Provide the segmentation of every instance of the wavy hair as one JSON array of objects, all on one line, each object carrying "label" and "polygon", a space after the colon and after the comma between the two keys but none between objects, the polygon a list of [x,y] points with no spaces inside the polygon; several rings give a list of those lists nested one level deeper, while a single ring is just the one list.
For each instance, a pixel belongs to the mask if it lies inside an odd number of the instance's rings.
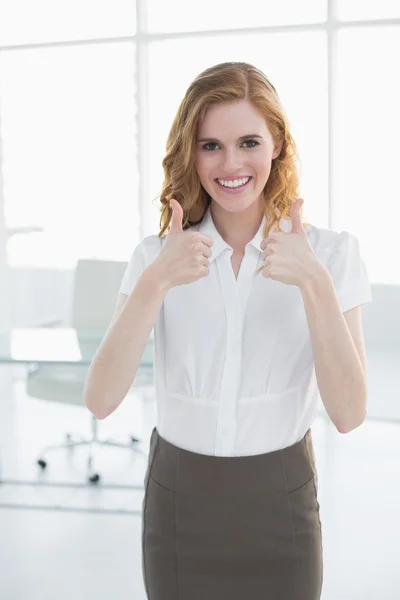
[{"label": "wavy hair", "polygon": [[[177,199],[183,210],[182,229],[186,229],[201,222],[211,202],[211,197],[202,186],[195,167],[195,152],[197,131],[208,109],[215,104],[245,100],[251,103],[265,119],[274,141],[277,145],[282,144],[281,150],[278,156],[272,160],[270,174],[264,189],[265,218],[264,239],[274,225],[281,233],[280,218],[289,218],[291,206],[299,196],[299,178],[296,163],[299,159],[295,142],[291,136],[288,119],[277,92],[264,73],[252,65],[244,62],[224,62],[211,67],[200,73],[190,84],[178,109],[169,132],[166,145],[166,153],[162,162],[164,173],[164,179],[161,190],[157,197],[161,201],[160,231],[157,237],[162,237],[169,226],[172,216],[172,209],[169,204],[171,198]],[[309,222],[302,218],[305,227]],[[256,272],[261,272],[264,266]]]}]

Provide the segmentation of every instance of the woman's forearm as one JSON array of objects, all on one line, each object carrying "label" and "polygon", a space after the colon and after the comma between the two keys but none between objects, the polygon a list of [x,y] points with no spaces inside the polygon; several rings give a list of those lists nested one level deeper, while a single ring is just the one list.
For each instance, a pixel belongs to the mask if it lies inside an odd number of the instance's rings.
[{"label": "woman's forearm", "polygon": [[167,292],[168,288],[160,278],[158,270],[150,265],[141,275],[121,311],[110,326],[103,339],[94,357],[89,369],[84,391],[84,402],[88,409],[99,419],[104,419],[118,407],[126,396],[133,382],[151,332],[153,328]]},{"label": "woman's forearm", "polygon": [[368,391],[367,379],[361,361],[339,304],[332,278],[329,272],[321,270],[301,288],[312,345],[316,376],[321,397],[329,416],[339,432],[346,433],[360,425],[365,420]]}]

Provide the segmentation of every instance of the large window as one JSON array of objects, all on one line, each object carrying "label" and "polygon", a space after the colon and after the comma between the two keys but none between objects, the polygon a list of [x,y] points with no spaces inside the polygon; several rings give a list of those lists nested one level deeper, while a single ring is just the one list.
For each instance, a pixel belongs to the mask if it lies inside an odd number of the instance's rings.
[{"label": "large window", "polygon": [[398,232],[398,225],[400,221],[400,198],[398,181],[400,160],[399,138],[400,134],[400,72],[398,64],[400,53],[400,27],[384,27],[348,28],[339,32],[336,58],[336,85],[334,89],[332,111],[332,138],[333,158],[332,191],[333,225],[348,229],[359,237],[370,277],[374,281],[400,284],[400,272],[397,259],[400,255],[400,238]]},{"label": "large window", "polygon": [[80,256],[126,260],[142,237],[159,232],[159,203],[155,200],[162,183],[162,161],[169,127],[188,84],[203,68],[227,60],[245,60],[262,68],[277,89],[287,113],[300,155],[301,192],[306,216],[316,226],[350,230],[359,238],[371,281],[398,282],[397,257],[400,253],[400,237],[394,234],[400,202],[397,190],[400,85],[397,58],[400,54],[400,4],[395,0],[326,0],[246,1],[222,0],[188,4],[182,0],[110,0],[99,3],[92,0],[52,1],[3,0],[0,24],[0,112],[1,162],[6,224],[9,229],[38,228],[36,233],[12,235],[6,246],[10,265],[72,267]]},{"label": "large window", "polygon": [[43,230],[35,233],[13,235],[7,243],[10,266],[23,265],[54,267],[72,267],[79,257],[114,258],[124,260],[139,237],[138,216],[135,80],[135,46],[130,42],[115,43],[62,47],[40,48],[5,53],[1,58],[3,168],[6,223],[9,228],[36,227]]}]

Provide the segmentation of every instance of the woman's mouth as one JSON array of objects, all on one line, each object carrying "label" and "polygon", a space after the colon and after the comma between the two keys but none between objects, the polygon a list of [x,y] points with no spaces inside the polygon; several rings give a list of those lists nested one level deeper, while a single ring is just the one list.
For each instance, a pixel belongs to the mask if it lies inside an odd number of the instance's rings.
[{"label": "woman's mouth", "polygon": [[219,188],[225,192],[230,194],[235,193],[239,193],[247,189],[253,177],[243,177],[232,180],[216,179]]}]

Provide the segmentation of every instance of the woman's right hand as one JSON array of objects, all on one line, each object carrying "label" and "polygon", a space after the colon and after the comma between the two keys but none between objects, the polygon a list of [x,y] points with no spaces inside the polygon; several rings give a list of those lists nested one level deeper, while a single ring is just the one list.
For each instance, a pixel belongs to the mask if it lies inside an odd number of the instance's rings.
[{"label": "woman's right hand", "polygon": [[196,231],[183,231],[182,225],[183,217],[183,209],[177,200],[171,198],[171,205],[173,212],[169,231],[159,255],[153,263],[159,270],[160,275],[165,281],[168,288],[184,284],[188,284],[198,280],[209,274],[209,259],[211,255],[211,247],[214,243],[211,237]]}]

